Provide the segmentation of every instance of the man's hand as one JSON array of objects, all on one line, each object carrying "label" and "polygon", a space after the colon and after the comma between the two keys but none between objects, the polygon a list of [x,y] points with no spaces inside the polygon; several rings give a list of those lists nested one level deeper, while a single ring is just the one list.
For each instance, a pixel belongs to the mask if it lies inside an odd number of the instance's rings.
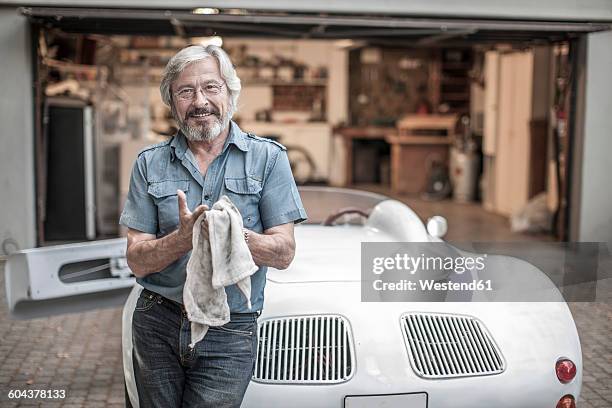
[{"label": "man's hand", "polygon": [[[192,213],[187,206],[185,195],[183,191],[177,190],[179,218],[179,225],[178,229],[167,235],[161,238],[156,238],[156,235],[144,233],[133,229],[128,229],[126,257],[130,268],[136,277],[142,277],[160,271],[178,259],[192,249],[192,242],[193,226],[195,222],[202,213],[209,208],[205,205],[200,205]],[[207,223],[202,223],[202,225],[207,227]]]},{"label": "man's hand", "polygon": [[[179,225],[177,235],[182,244],[181,246],[185,248],[191,249],[192,245],[192,233],[195,222],[203,212],[209,209],[207,205],[200,205],[195,208],[193,212],[190,211],[187,205],[185,193],[181,190],[177,190],[179,218]],[[207,223],[202,223],[202,227],[207,233]]]}]

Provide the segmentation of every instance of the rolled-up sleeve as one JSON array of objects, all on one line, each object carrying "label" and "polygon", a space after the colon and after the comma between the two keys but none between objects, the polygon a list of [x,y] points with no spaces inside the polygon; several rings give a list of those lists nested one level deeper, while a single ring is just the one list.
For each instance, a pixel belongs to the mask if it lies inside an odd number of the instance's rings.
[{"label": "rolled-up sleeve", "polygon": [[306,220],[307,216],[300,197],[291,169],[286,151],[280,150],[276,157],[266,178],[263,187],[259,207],[263,228],[265,230],[273,227],[291,222],[298,223]]},{"label": "rolled-up sleeve", "polygon": [[152,198],[148,193],[148,185],[146,175],[146,163],[143,155],[140,155],[135,162],[132,171],[130,182],[129,190],[124,207],[119,222],[122,225],[145,233],[156,234],[158,230],[157,213],[156,206]]}]

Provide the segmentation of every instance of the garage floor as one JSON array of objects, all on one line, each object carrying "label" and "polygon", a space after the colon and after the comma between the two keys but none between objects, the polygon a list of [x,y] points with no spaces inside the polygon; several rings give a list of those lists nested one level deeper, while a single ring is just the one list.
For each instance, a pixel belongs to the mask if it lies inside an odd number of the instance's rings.
[{"label": "garage floor", "polygon": [[[121,355],[121,308],[114,308],[26,321],[9,320],[5,297],[3,265],[0,266],[0,407],[107,407],[118,408],[124,406],[123,378]],[[575,303],[570,305],[576,321],[582,342],[584,363],[583,389],[579,408],[612,407],[612,303]],[[485,212],[476,205],[447,202],[429,203],[413,198],[398,197],[406,202],[423,218],[436,214],[445,216],[450,224],[447,239],[459,241],[467,237],[471,240],[493,240],[504,241],[549,239],[545,237],[524,236],[511,233],[504,218]],[[11,390],[36,389],[65,390],[66,398],[61,400],[8,400],[7,393]]]},{"label": "garage floor", "polygon": [[544,234],[530,235],[511,232],[507,218],[484,210],[479,203],[457,203],[450,199],[441,201],[426,201],[414,195],[402,195],[393,193],[389,187],[372,184],[358,184],[351,188],[360,189],[374,192],[397,199],[405,203],[410,207],[424,220],[435,215],[446,217],[448,224],[448,232],[444,240],[457,242],[466,241],[498,241],[502,242],[519,241],[551,241],[551,237]]}]

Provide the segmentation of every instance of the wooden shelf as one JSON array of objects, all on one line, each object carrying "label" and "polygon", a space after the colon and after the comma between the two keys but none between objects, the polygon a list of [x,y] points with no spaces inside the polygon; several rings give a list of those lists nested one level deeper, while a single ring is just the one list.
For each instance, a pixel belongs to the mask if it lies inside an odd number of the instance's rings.
[{"label": "wooden shelf", "polygon": [[61,61],[49,58],[44,58],[42,62],[45,66],[56,69],[60,71],[65,72],[85,74],[91,75],[94,77],[100,74],[104,79],[108,77],[108,67],[104,66],[87,65],[81,64],[77,64],[70,62]]},{"label": "wooden shelf", "polygon": [[414,129],[445,129],[453,130],[458,118],[454,115],[420,115],[410,114],[403,117],[398,121],[397,126],[400,131]]},{"label": "wooden shelf", "polygon": [[363,127],[340,127],[335,129],[334,133],[338,134],[347,139],[371,139],[384,140],[388,134],[393,135],[397,133],[397,129],[394,127],[386,127],[368,126]]},{"label": "wooden shelf", "polygon": [[304,80],[292,81],[290,82],[277,80],[255,79],[246,79],[241,83],[245,86],[327,86],[327,80]]},{"label": "wooden shelf", "polygon": [[407,136],[387,135],[386,140],[389,144],[412,145],[450,145],[453,141],[451,136]]},{"label": "wooden shelf", "polygon": [[142,56],[155,56],[153,57],[166,56],[171,57],[175,55],[181,48],[128,48],[126,49],[122,49],[121,52],[126,54],[135,53],[139,54]]}]

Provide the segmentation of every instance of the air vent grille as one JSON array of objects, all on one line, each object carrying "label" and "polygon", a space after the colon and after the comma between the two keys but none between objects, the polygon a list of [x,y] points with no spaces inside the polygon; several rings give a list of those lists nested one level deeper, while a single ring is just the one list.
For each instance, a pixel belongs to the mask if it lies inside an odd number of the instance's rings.
[{"label": "air vent grille", "polygon": [[259,340],[257,358],[253,380],[261,382],[310,384],[319,383],[339,383],[347,380],[353,375],[354,361],[354,354],[351,335],[348,322],[344,317],[336,315],[320,315],[316,316],[291,317],[271,319],[260,322],[258,330]]},{"label": "air vent grille", "polygon": [[419,376],[427,378],[442,378],[498,374],[504,371],[505,367],[503,356],[485,326],[477,319],[467,316],[436,314],[413,313],[402,316],[402,328],[410,354],[412,366]]}]

